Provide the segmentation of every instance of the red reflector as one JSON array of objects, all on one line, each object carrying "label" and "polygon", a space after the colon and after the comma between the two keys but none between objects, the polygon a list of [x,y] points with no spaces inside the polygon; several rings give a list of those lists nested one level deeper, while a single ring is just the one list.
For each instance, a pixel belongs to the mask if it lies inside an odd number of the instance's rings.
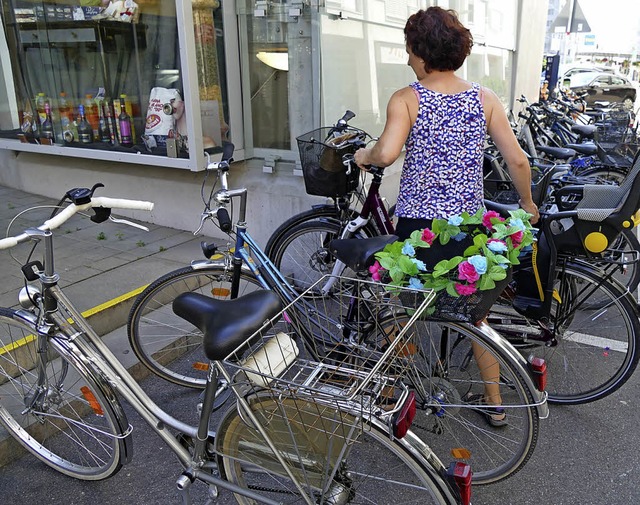
[{"label": "red reflector", "polygon": [[415,394],[414,392],[410,392],[402,408],[395,416],[393,422],[393,433],[395,438],[400,439],[404,437],[408,431],[416,414],[416,405]]},{"label": "red reflector", "polygon": [[536,381],[537,389],[541,392],[545,390],[546,386],[547,378],[547,366],[545,360],[541,358],[532,356],[528,359],[530,368]]},{"label": "red reflector", "polygon": [[452,476],[455,483],[460,493],[460,503],[463,505],[470,505],[471,501],[471,489],[472,475],[471,466],[468,464],[460,462],[453,462],[449,468],[448,474]]}]

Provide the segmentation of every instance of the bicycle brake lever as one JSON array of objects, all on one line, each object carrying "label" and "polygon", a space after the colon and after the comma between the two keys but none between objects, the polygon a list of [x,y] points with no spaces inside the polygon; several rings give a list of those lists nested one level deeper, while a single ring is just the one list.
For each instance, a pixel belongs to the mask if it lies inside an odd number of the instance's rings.
[{"label": "bicycle brake lever", "polygon": [[140,229],[144,231],[149,231],[149,228],[143,225],[126,220],[125,219],[115,218],[113,216],[109,216],[109,220],[115,223],[122,224],[123,224]]},{"label": "bicycle brake lever", "polygon": [[207,218],[211,216],[209,212],[203,212],[201,215],[200,224],[198,228],[193,232],[193,235],[198,235],[201,231]]}]

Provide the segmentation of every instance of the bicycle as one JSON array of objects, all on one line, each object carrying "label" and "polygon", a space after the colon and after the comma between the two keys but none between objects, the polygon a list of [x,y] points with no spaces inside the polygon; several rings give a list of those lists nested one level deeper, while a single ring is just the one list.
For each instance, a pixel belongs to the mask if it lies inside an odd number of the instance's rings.
[{"label": "bicycle", "polygon": [[[635,371],[639,360],[640,332],[637,302],[626,286],[620,284],[614,276],[615,270],[601,270],[581,258],[598,258],[598,262],[624,263],[624,259],[603,256],[608,243],[614,242],[621,231],[635,226],[635,214],[640,206],[640,157],[636,157],[633,168],[621,186],[587,185],[561,188],[556,195],[558,212],[549,214],[541,213],[541,228],[537,250],[522,258],[520,268],[514,272],[515,287],[506,291],[489,313],[488,320],[491,325],[524,352],[535,350],[543,355],[550,369],[548,387],[550,403],[579,404],[598,400],[618,390]],[[487,202],[488,207],[505,214],[510,207]],[[610,209],[602,209],[602,201],[608,202]]]},{"label": "bicycle", "polygon": [[[590,291],[573,291],[577,298],[573,312],[590,311],[591,317],[600,310],[610,314],[609,322],[612,326],[605,331],[586,323],[590,317],[574,321],[573,326],[544,328],[545,321],[529,321],[509,327],[509,323],[501,324],[499,316],[492,319],[498,331],[518,343],[522,334],[535,342],[531,345],[519,347],[525,357],[538,346],[541,352],[551,360],[554,349],[558,372],[549,375],[547,390],[550,403],[584,402],[596,400],[606,395],[612,383],[616,389],[633,373],[636,335],[634,302],[627,293],[635,289],[640,281],[640,245],[634,231],[636,218],[629,218],[633,212],[628,210],[625,227],[619,222],[606,231],[606,246],[596,251],[585,248],[583,241],[588,232],[583,236],[576,235],[575,230],[587,226],[601,226],[597,222],[587,223],[578,218],[580,224],[572,229],[558,244],[557,249],[562,261],[579,258],[583,261],[571,261],[573,276],[583,284],[589,281],[595,288]],[[329,243],[338,236],[364,238],[358,232],[367,220],[350,220],[347,225],[325,219],[317,219],[292,226],[270,254],[275,263],[298,286],[303,286],[329,271],[335,274],[348,271],[349,263],[331,254]],[[586,182],[593,182],[588,186],[590,193],[601,194],[602,198],[583,203],[579,212],[590,220],[605,215],[618,189],[612,183],[597,189],[597,180],[585,177],[574,177],[565,166],[539,166],[532,190],[542,211],[550,214],[569,210],[582,200],[579,189]],[[606,364],[591,363],[591,368],[599,368],[602,374],[583,380],[584,390],[571,378],[564,368],[574,366],[580,368],[580,345],[575,344],[573,354],[568,342],[550,335],[578,335],[581,328],[586,335],[598,335],[605,339],[608,333],[619,333],[618,338],[625,342],[619,363],[611,357]],[[571,226],[575,216],[553,219],[554,237],[562,237],[563,224]],[[514,315],[513,321],[520,321],[524,318],[512,308],[508,308],[509,300],[503,300],[500,309]],[[628,184],[637,176],[640,164],[637,158],[626,180]],[[493,202],[485,200],[486,208],[493,208]],[[369,216],[376,215],[375,208],[369,211]],[[377,191],[377,187],[372,183],[371,192]],[[610,302],[617,297],[623,301]],[[579,323],[588,325],[582,329]],[[530,257],[522,262],[531,261]]]},{"label": "bicycle", "polygon": [[[420,345],[416,349],[416,359],[405,378],[417,398],[417,421],[414,427],[439,456],[453,451],[454,458],[469,462],[474,468],[473,483],[490,483],[512,475],[520,469],[530,457],[536,444],[540,418],[546,417],[547,411],[543,390],[544,364],[534,360],[529,362],[496,333],[460,322],[418,321],[413,323]],[[211,192],[205,203],[205,211],[201,217],[201,225],[210,220],[231,236],[232,241],[226,249],[202,244],[206,260],[193,261],[191,265],[167,274],[153,282],[135,301],[129,317],[128,332],[131,345],[141,362],[156,374],[175,384],[202,389],[207,368],[202,343],[202,333],[192,325],[187,325],[173,313],[170,303],[184,292],[198,292],[208,297],[232,298],[262,288],[274,290],[283,300],[290,302],[300,295],[299,287],[290,284],[249,235],[245,219],[247,188],[229,189],[227,181],[230,155],[220,163],[209,165],[218,172],[220,189]],[[484,387],[481,371],[473,359],[472,342],[501,365],[500,386],[503,394],[503,407],[509,412],[510,426],[500,432],[487,427],[484,410],[476,404],[465,400],[466,394]],[[304,291],[306,303],[318,303],[315,313],[326,314],[323,303],[333,302],[348,306],[353,297],[366,298],[366,294],[355,293],[335,280],[339,276],[328,276],[314,292]],[[358,339],[341,336],[338,342],[347,354],[358,356],[380,339],[365,332]],[[371,239],[376,243],[359,254],[353,253],[342,260],[364,264],[371,261],[374,253],[395,237],[381,236]],[[315,326],[300,332],[311,349],[316,349],[317,341],[326,342],[326,336],[318,335]],[[233,198],[240,199],[234,234],[227,208]],[[382,324],[370,327],[371,333],[387,326]]]},{"label": "bicycle", "polygon": [[[470,504],[470,468],[457,462],[446,470],[435,455],[408,430],[414,401],[400,377],[405,361],[401,350],[411,339],[403,333],[372,361],[351,361],[349,365],[315,361],[290,336],[266,331],[265,321],[273,323],[285,317],[295,327],[296,304],[304,303],[304,296],[284,307],[275,292],[260,290],[234,301],[197,300],[192,293],[174,300],[174,311],[202,327],[208,364],[197,427],[171,417],[152,401],[97,335],[60,288],[54,265],[53,231],[77,213],[94,209],[94,222],[106,221],[113,209],[152,210],[152,203],[92,196],[95,189],[76,188],[66,194],[72,203],[40,226],[0,240],[0,249],[7,249],[28,241],[43,245],[43,261],[31,261],[32,249],[22,270],[28,283],[20,296],[23,309],[0,309],[0,422],[34,456],[57,471],[82,480],[100,480],[114,475],[132,456],[132,429],[117,396],[123,397],[170,449],[184,468],[176,482],[184,504],[190,503],[189,488],[197,480],[209,486],[210,498],[216,497],[219,488],[233,492],[239,504],[268,503],[345,504],[378,495],[386,503],[401,495],[432,504]],[[221,378],[236,400],[223,416],[215,433],[209,427]],[[390,389],[393,393],[393,403],[382,405]],[[369,307],[367,300],[359,300],[361,308]],[[284,349],[295,351],[283,358]]]}]

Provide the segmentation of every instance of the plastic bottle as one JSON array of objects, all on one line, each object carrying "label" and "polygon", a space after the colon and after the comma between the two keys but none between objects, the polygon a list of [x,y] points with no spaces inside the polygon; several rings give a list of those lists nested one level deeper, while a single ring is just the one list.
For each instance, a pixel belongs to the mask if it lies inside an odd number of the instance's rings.
[{"label": "plastic bottle", "polygon": [[72,142],[78,138],[76,123],[73,112],[73,106],[71,100],[67,97],[64,91],[59,94],[59,104],[58,108],[59,112],[62,131],[62,137],[65,142]]},{"label": "plastic bottle", "polygon": [[91,125],[93,132],[93,136],[92,140],[99,138],[99,118],[97,105],[93,98],[93,95],[89,94],[85,95],[84,105],[85,115],[87,122]]},{"label": "plastic bottle", "polygon": [[120,113],[118,117],[118,121],[120,134],[120,144],[125,147],[133,147],[133,140],[131,130],[131,119],[126,110],[126,105],[125,101],[126,95],[121,95],[120,100]]},{"label": "plastic bottle", "polygon": [[36,108],[37,114],[39,118],[39,124],[42,125],[46,119],[45,104],[47,100],[46,94],[43,92],[39,92],[36,96]]},{"label": "plastic bottle", "polygon": [[53,124],[53,120],[51,114],[51,107],[49,101],[47,100],[44,105],[45,113],[45,119],[42,123],[41,128],[41,137],[53,141],[55,137]]},{"label": "plastic bottle", "polygon": [[91,143],[93,140],[93,130],[90,124],[86,119],[85,110],[83,105],[79,105],[79,110],[80,120],[77,126],[78,134],[78,140],[82,143]]},{"label": "plastic bottle", "polygon": [[34,113],[32,103],[30,99],[25,100],[25,106],[22,115],[21,130],[24,134],[29,135],[33,135],[38,133],[38,128],[39,120]]}]

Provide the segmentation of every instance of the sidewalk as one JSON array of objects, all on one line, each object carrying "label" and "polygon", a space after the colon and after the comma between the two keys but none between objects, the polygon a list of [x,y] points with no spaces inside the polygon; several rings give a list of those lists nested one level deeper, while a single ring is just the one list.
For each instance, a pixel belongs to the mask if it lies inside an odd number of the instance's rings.
[{"label": "sidewalk", "polygon": [[[89,321],[92,326],[105,340],[128,368],[136,364],[135,354],[129,352],[125,326],[130,308],[137,295],[147,285],[165,273],[187,265],[193,260],[203,258],[200,246],[201,240],[212,241],[210,237],[195,236],[190,232],[163,227],[130,219],[148,227],[148,232],[132,227],[107,221],[100,224],[93,223],[87,216],[76,215],[54,233],[56,270],[60,276],[59,284],[75,305]],[[48,218],[56,201],[51,199],[0,186],[0,237],[7,236],[7,226],[18,214],[29,208],[47,206],[21,215],[13,222],[9,235],[18,235],[29,227],[38,226]],[[18,294],[25,283],[20,268],[28,256],[32,246],[26,243],[9,250],[0,251],[0,307],[19,307]],[[0,467],[20,455],[15,442],[9,438],[5,430],[0,426]],[[42,247],[38,247],[31,260],[42,260]],[[12,256],[22,263],[11,260]],[[197,224],[194,215],[194,229]]]}]

